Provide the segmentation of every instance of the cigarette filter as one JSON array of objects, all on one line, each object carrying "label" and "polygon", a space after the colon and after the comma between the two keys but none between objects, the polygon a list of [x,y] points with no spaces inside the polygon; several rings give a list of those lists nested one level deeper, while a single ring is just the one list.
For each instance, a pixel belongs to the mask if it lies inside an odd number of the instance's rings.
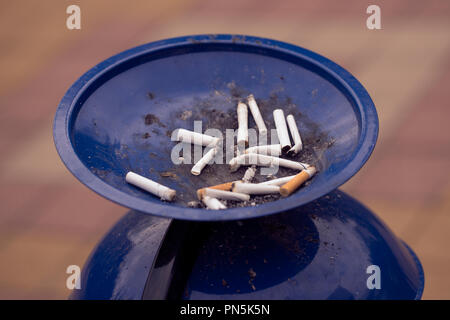
[{"label": "cigarette filter", "polygon": [[172,201],[176,194],[176,191],[147,178],[139,175],[133,172],[128,172],[125,178],[127,182],[140,188],[159,197],[164,200]]},{"label": "cigarette filter", "polygon": [[192,167],[191,172],[194,175],[200,175],[201,172],[206,165],[213,159],[217,152],[217,150],[216,148],[212,148]]},{"label": "cigarette filter", "polygon": [[291,194],[296,190],[305,182],[309,179],[316,173],[316,168],[313,166],[309,167],[298,174],[293,178],[285,184],[281,186],[280,190],[280,194],[285,197],[290,195]]},{"label": "cigarette filter", "polygon": [[233,182],[227,182],[222,184],[211,186],[210,186],[207,188],[214,189],[222,190],[226,191],[230,191],[232,187]]},{"label": "cigarette filter", "polygon": [[279,193],[280,188],[279,186],[269,185],[264,185],[248,183],[238,182],[234,182],[233,185],[232,191],[234,192],[247,194],[252,195],[264,194]]},{"label": "cigarette filter", "polygon": [[220,142],[220,138],[215,137],[207,135],[201,133],[180,128],[175,130],[177,131],[175,135],[176,139],[176,141],[178,141],[195,144],[198,145],[214,147],[215,146]]},{"label": "cigarette filter", "polygon": [[240,146],[244,146],[244,147],[248,145],[248,109],[246,104],[242,102],[239,102],[237,107],[238,125],[238,132],[237,139],[238,147]]},{"label": "cigarette filter", "polygon": [[277,132],[278,138],[280,142],[282,149],[283,152],[287,152],[291,147],[290,138],[289,140],[289,135],[283,110],[281,109],[277,109],[273,111],[273,116]]},{"label": "cigarette filter", "polygon": [[287,121],[291,135],[294,141],[294,146],[287,152],[289,153],[296,154],[300,151],[302,150],[302,140],[295,120],[293,115],[291,114],[286,117]]},{"label": "cigarette filter", "polygon": [[203,203],[206,205],[207,209],[215,210],[226,209],[226,206],[218,200],[218,199],[207,196],[204,196],[202,199]]},{"label": "cigarette filter", "polygon": [[247,101],[251,112],[258,129],[260,135],[267,135],[267,129],[261,114],[258,106],[253,95],[252,94],[248,96]]}]

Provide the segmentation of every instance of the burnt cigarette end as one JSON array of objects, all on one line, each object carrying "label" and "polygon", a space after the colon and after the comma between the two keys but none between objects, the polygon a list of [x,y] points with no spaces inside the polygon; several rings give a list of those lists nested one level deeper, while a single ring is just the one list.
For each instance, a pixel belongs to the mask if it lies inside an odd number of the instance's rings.
[{"label": "burnt cigarette end", "polygon": [[282,153],[285,154],[291,149],[291,146],[290,145],[286,145],[282,147]]}]

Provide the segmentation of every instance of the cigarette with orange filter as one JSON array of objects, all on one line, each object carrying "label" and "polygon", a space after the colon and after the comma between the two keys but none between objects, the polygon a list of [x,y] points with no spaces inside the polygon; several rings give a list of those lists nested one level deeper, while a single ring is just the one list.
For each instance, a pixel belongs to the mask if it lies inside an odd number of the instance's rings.
[{"label": "cigarette with orange filter", "polygon": [[298,174],[293,178],[289,181],[280,187],[280,193],[283,197],[287,197],[295,191],[304,183],[313,176],[316,172],[316,168],[313,166],[309,166],[309,167]]}]

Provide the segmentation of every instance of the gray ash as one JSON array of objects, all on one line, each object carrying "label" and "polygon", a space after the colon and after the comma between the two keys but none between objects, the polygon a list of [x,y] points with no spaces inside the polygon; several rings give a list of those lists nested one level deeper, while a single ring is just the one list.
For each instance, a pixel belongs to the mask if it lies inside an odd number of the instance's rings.
[{"label": "gray ash", "polygon": [[149,113],[144,116],[144,119],[145,125],[149,125],[156,124],[161,127],[166,127],[166,125],[162,123],[158,117],[156,115]]}]

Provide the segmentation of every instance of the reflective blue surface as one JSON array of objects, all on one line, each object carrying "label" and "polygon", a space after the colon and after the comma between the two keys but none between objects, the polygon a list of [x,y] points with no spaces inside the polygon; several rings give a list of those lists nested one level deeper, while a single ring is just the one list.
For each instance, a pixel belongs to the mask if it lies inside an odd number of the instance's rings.
[{"label": "reflective blue surface", "polygon": [[109,231],[93,251],[84,266],[81,276],[81,290],[74,290],[70,298],[75,299],[141,299],[142,294],[149,271],[152,266],[170,221],[170,219],[159,218],[135,211],[130,211]]},{"label": "reflective blue surface", "polygon": [[[186,289],[186,299],[419,299],[422,293],[424,281],[422,269],[415,255],[374,215],[358,202],[341,192],[336,191],[318,200],[296,209],[273,216],[235,222],[215,224],[213,234],[208,240],[198,258]],[[368,289],[367,280],[371,274],[366,274],[367,266],[377,265],[381,272],[381,289]]]},{"label": "reflective blue surface", "polygon": [[[150,43],[119,54],[101,63],[82,76],[68,91],[60,103],[55,117],[54,132],[55,144],[62,159],[71,172],[84,184],[106,198],[133,209],[160,216],[191,220],[230,220],[256,217],[292,209],[320,197],[336,188],[355,174],[370,156],[377,138],[378,120],[374,106],[367,92],[352,75],[328,59],[302,48],[273,40],[245,36],[217,35],[185,37]],[[230,101],[230,84],[243,88],[258,98],[267,99],[273,94],[295,105],[300,113],[335,140],[334,144],[319,156],[320,172],[309,185],[287,198],[250,208],[236,208],[205,213],[203,209],[195,209],[164,203],[157,198],[126,183],[124,177],[127,171],[132,170],[161,182],[160,173],[174,167],[169,157],[174,144],[167,135],[178,126],[192,129],[193,121],[181,121],[176,115],[206,98],[211,99],[213,107],[225,112],[235,113],[235,102]],[[163,182],[174,189],[186,188],[193,190],[206,185],[200,178],[187,174],[175,179],[167,179]],[[143,117],[150,112],[161,121],[146,126]],[[152,136],[147,139],[141,138],[147,132]]]},{"label": "reflective blue surface", "polygon": [[[240,221],[211,223],[209,236],[205,238],[186,286],[180,293],[184,299],[419,299],[423,293],[424,277],[420,263],[412,251],[400,240],[372,213],[358,202],[342,192],[335,191],[304,206],[276,215]],[[86,264],[82,274],[82,290],[74,292],[73,298],[121,299],[140,299],[150,267],[159,247],[158,239],[162,238],[169,220],[154,218],[139,212],[132,211],[116,225],[95,250]],[[371,265],[379,266],[381,273],[381,289],[368,290],[366,268]]]}]

